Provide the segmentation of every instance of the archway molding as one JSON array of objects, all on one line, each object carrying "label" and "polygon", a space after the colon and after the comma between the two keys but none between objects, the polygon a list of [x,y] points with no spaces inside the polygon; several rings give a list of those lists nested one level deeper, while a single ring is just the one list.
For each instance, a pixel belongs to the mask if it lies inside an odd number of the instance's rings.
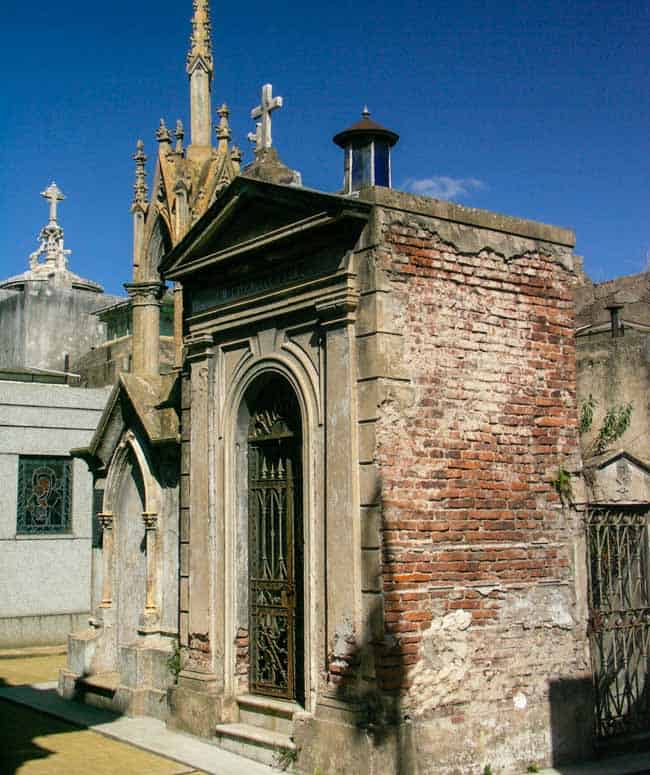
[{"label": "archway molding", "polygon": [[234,636],[237,626],[237,542],[239,526],[242,515],[240,495],[247,479],[238,465],[248,426],[247,394],[259,378],[275,376],[282,378],[294,395],[299,409],[302,447],[302,510],[304,548],[303,567],[304,691],[306,707],[312,706],[311,694],[317,683],[314,676],[315,656],[318,652],[318,634],[312,630],[313,610],[318,595],[317,589],[324,589],[323,576],[324,561],[317,548],[325,545],[316,538],[324,533],[321,492],[317,478],[317,463],[322,442],[319,420],[319,399],[318,388],[300,361],[288,354],[280,353],[244,359],[235,372],[222,407],[223,451],[223,480],[224,538],[225,561],[224,568],[225,611],[224,620],[224,690],[226,695],[234,698],[238,692]]}]

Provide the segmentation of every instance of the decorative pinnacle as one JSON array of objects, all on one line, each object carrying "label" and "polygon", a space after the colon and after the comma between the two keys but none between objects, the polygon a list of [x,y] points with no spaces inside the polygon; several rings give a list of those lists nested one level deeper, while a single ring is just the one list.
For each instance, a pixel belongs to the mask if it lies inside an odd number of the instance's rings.
[{"label": "decorative pinnacle", "polygon": [[175,133],[176,143],[175,152],[178,154],[183,154],[183,150],[184,128],[181,119],[177,120]]},{"label": "decorative pinnacle", "polygon": [[[39,271],[39,266],[46,266],[48,270],[63,271],[67,269],[67,259],[71,251],[64,248],[64,232],[57,220],[57,212],[58,202],[63,201],[65,197],[54,181],[40,195],[49,201],[49,223],[39,232],[39,248],[29,256],[30,270]],[[44,257],[44,261],[40,262],[40,257]]]},{"label": "decorative pinnacle", "polygon": [[156,138],[159,143],[171,143],[171,134],[169,130],[166,126],[165,122],[163,118],[161,118],[159,127],[156,132]]},{"label": "decorative pinnacle", "polygon": [[133,158],[136,163],[133,205],[147,205],[147,190],[145,164],[147,160],[144,150],[144,143],[140,138],[136,145],[136,151]]},{"label": "decorative pinnacle", "polygon": [[217,111],[217,113],[220,118],[217,128],[217,137],[219,141],[230,141],[232,135],[229,124],[229,109],[226,103],[223,103]]},{"label": "decorative pinnacle", "polygon": [[190,75],[200,61],[212,77],[213,65],[209,0],[193,0],[192,34],[190,40],[190,48],[187,59],[187,71]]},{"label": "decorative pinnacle", "polygon": [[364,107],[362,111],[362,117],[367,119],[368,118],[369,118],[371,114],[369,110],[367,105],[364,105]]}]

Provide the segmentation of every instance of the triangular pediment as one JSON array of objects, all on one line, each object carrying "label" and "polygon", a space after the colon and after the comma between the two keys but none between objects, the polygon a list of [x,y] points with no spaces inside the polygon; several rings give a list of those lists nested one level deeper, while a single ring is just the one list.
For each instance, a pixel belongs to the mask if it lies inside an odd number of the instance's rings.
[{"label": "triangular pediment", "polygon": [[166,279],[180,279],[209,266],[220,264],[271,245],[276,246],[289,242],[295,243],[308,235],[311,240],[314,233],[344,221],[355,221],[360,231],[368,216],[371,205],[340,196],[325,194],[307,189],[252,180],[242,176],[237,178],[217,196],[216,200],[177,246],[162,259],[160,270]]},{"label": "triangular pediment", "polygon": [[650,503],[650,463],[639,458],[624,450],[615,450],[593,458],[588,461],[585,466],[585,477],[591,491],[590,501],[594,503],[611,504],[637,504]]}]

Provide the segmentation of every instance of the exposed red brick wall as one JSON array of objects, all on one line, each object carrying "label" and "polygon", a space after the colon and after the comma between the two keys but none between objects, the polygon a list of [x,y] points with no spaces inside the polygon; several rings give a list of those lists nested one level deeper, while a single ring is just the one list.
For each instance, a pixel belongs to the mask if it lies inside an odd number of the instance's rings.
[{"label": "exposed red brick wall", "polygon": [[538,694],[557,670],[572,676],[578,669],[578,637],[573,626],[544,604],[529,609],[514,601],[560,599],[551,590],[560,589],[564,599],[571,600],[572,562],[568,511],[560,508],[552,480],[577,448],[574,323],[570,273],[555,259],[533,251],[507,262],[498,254],[485,249],[478,255],[465,255],[439,240],[430,222],[399,212],[385,215],[384,248],[376,253],[403,314],[404,357],[415,389],[415,402],[406,408],[385,403],[377,428],[377,458],[382,485],[385,640],[377,671],[382,689],[408,691],[413,669],[422,657],[422,638],[434,619],[459,610],[470,613],[468,684],[480,687],[488,661],[498,676],[494,697],[502,699],[524,685]]}]

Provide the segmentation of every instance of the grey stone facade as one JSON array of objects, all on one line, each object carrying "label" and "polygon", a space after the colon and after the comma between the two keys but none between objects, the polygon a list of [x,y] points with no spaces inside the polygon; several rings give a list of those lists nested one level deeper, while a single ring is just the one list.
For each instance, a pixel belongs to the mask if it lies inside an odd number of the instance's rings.
[{"label": "grey stone facade", "polygon": [[0,386],[0,560],[0,648],[60,644],[65,642],[69,631],[77,628],[85,622],[91,609],[91,589],[93,493],[92,478],[82,461],[73,461],[71,530],[67,533],[54,535],[21,535],[17,533],[18,463],[20,455],[53,456],[69,456],[70,448],[87,444],[99,419],[108,394],[106,390],[87,390],[59,384],[34,384],[2,380]]}]

